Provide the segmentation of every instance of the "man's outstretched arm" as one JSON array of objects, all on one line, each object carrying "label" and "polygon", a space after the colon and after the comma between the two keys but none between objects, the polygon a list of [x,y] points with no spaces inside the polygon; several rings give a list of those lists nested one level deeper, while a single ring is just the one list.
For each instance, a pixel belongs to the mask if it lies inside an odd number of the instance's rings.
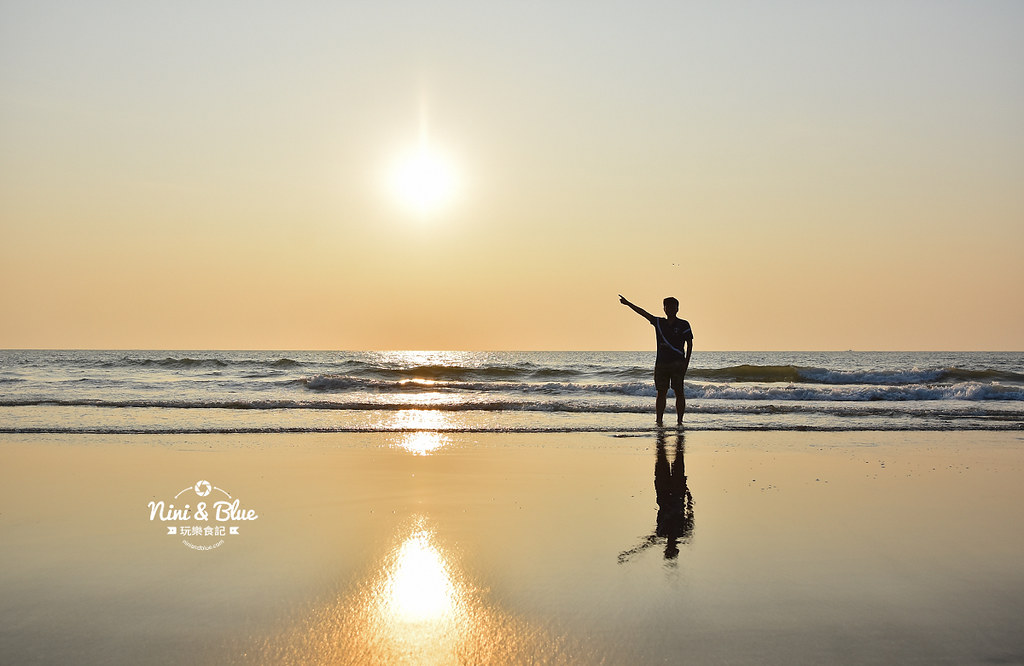
[{"label": "man's outstretched arm", "polygon": [[632,310],[646,319],[650,322],[653,323],[657,318],[641,308],[633,304],[620,294],[620,303],[630,307]]}]

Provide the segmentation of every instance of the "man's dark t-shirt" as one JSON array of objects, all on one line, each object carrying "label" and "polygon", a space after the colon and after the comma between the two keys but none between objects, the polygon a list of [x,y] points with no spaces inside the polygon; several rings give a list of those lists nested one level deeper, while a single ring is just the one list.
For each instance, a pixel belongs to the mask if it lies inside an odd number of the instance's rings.
[{"label": "man's dark t-shirt", "polygon": [[656,365],[662,366],[685,361],[684,346],[686,341],[692,341],[693,337],[692,330],[688,321],[681,319],[670,320],[666,318],[657,318],[654,323],[657,340],[657,354]]}]

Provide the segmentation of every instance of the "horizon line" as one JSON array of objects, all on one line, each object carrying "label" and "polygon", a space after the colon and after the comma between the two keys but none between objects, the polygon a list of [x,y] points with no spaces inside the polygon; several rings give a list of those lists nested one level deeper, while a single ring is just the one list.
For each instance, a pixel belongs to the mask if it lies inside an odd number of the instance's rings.
[{"label": "horizon line", "polygon": [[[654,348],[634,349],[396,349],[276,348],[250,348],[246,347],[232,348],[174,348],[140,347],[109,348],[105,347],[9,347],[0,348],[0,352],[19,351],[44,351],[67,352],[89,351],[100,352],[321,352],[348,353],[649,353],[655,353]],[[835,349],[714,349],[694,350],[694,354],[699,353],[1024,353],[1024,349]]]}]

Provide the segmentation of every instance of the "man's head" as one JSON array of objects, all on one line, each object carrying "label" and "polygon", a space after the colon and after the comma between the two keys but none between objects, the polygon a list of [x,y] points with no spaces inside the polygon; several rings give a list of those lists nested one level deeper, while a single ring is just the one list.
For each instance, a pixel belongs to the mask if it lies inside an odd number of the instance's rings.
[{"label": "man's head", "polygon": [[677,314],[679,309],[679,303],[677,299],[673,297],[666,297],[663,302],[664,310],[667,316],[673,316]]}]

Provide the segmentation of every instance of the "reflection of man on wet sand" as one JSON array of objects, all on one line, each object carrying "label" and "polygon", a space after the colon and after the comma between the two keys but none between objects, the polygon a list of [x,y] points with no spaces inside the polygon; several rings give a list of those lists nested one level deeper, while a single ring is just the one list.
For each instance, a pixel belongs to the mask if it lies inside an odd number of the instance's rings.
[{"label": "reflection of man on wet sand", "polygon": [[679,553],[678,542],[689,540],[692,536],[694,528],[693,499],[687,485],[684,460],[684,436],[681,432],[676,434],[674,458],[670,465],[667,453],[664,432],[658,432],[656,443],[655,486],[658,508],[655,533],[646,537],[641,544],[619,555],[619,562],[623,563],[644,550],[665,539],[664,559],[675,559]]},{"label": "reflection of man on wet sand", "polygon": [[656,497],[659,508],[657,516],[656,535],[667,539],[665,554],[666,559],[674,558],[678,553],[677,540],[691,537],[693,529],[692,497],[687,486],[687,479],[685,475],[683,434],[679,433],[676,438],[674,459],[670,467],[663,436],[658,438],[655,478]]}]

